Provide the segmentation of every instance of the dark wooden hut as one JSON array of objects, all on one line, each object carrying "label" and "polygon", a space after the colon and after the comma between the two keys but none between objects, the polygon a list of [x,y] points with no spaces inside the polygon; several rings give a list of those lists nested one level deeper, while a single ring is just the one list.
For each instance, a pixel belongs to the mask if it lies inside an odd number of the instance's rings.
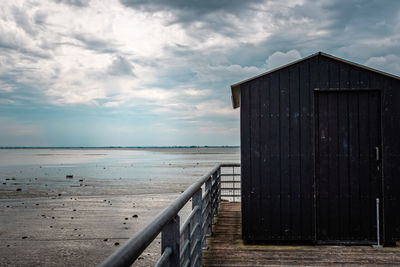
[{"label": "dark wooden hut", "polygon": [[248,242],[304,241],[341,244],[345,243],[366,244],[376,243],[377,233],[376,199],[380,199],[380,236],[386,244],[400,240],[400,77],[389,74],[319,52],[308,57],[231,86],[234,108],[241,107],[242,221],[243,239]]}]

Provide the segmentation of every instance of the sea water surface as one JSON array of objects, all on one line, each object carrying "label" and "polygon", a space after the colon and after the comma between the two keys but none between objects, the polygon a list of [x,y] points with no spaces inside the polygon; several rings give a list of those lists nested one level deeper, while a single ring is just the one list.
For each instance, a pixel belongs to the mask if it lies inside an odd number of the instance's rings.
[{"label": "sea water surface", "polygon": [[[0,149],[0,179],[5,180],[0,190],[2,197],[15,196],[17,188],[21,188],[21,191],[28,191],[30,196],[39,195],[48,195],[60,190],[73,194],[81,195],[102,194],[125,194],[129,189],[131,193],[146,193],[169,192],[183,190],[197,179],[207,172],[219,162],[239,162],[239,148],[188,148],[98,149],[85,148],[83,149]],[[72,175],[73,179],[66,178]]]},{"label": "sea water surface", "polygon": [[186,173],[190,175],[190,171],[181,171],[185,169],[198,167],[203,170],[220,162],[238,162],[239,158],[239,148],[180,148],[106,149],[98,149],[84,148],[82,149],[0,149],[0,175],[25,178],[30,177],[64,177],[67,175],[74,175],[101,178],[121,178],[121,177],[133,179],[151,177],[155,179],[160,178],[175,177]]}]

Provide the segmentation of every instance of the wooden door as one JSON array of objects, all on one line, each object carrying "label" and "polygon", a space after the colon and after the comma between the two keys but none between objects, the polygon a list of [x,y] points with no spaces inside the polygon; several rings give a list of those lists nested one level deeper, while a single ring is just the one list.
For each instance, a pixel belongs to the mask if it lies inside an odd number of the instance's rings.
[{"label": "wooden door", "polygon": [[315,91],[315,179],[316,201],[316,239],[322,243],[370,243],[376,240],[376,197],[381,198],[381,146],[380,95],[379,91]]}]

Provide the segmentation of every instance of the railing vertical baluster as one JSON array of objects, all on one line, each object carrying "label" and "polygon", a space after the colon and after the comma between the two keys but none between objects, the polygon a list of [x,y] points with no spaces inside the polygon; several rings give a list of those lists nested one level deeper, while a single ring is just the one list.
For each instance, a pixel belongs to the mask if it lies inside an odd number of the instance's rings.
[{"label": "railing vertical baluster", "polygon": [[195,258],[197,257],[198,258],[197,262],[197,266],[202,266],[202,238],[203,234],[202,225],[202,188],[201,188],[193,195],[192,200],[192,209],[194,209],[197,205],[199,208],[194,217],[195,224],[196,223],[198,223],[197,233],[194,238],[195,242],[194,241],[196,248],[196,254]]},{"label": "railing vertical baluster", "polygon": [[211,223],[212,217],[211,219],[212,204],[211,199],[212,201],[212,177],[210,176],[207,180],[205,184],[206,191],[209,190],[208,194],[206,198],[206,203],[207,209],[206,213],[207,213],[206,232],[205,234],[209,236],[212,234],[211,230]]},{"label": "railing vertical baluster", "polygon": [[191,257],[190,253],[192,246],[192,240],[190,235],[191,233],[192,224],[190,220],[188,223],[187,232],[188,245],[189,243],[186,253],[189,263],[189,266],[191,266]]},{"label": "railing vertical baluster", "polygon": [[180,252],[180,217],[177,215],[168,222],[165,226],[162,231],[161,250],[161,255],[168,246],[172,249],[172,253],[170,257],[169,264],[170,267],[179,266],[180,264],[179,258]]},{"label": "railing vertical baluster", "polygon": [[217,199],[216,210],[216,214],[214,215],[218,215],[219,203],[220,205],[221,197],[221,167],[220,167],[217,172]]},{"label": "railing vertical baluster", "polygon": [[211,193],[212,191],[211,198],[211,210],[210,214],[211,218],[211,224],[215,223],[214,222],[214,217],[215,201],[215,189],[216,183],[215,185],[216,179],[216,173],[215,171],[212,175],[212,188]]},{"label": "railing vertical baluster", "polygon": [[215,223],[215,219],[214,216],[216,215],[217,205],[217,197],[218,191],[217,193],[218,186],[217,181],[218,183],[218,170],[217,170],[213,173],[212,177],[213,183],[212,206],[212,213],[211,218],[212,216],[211,223],[213,224]]},{"label": "railing vertical baluster", "polygon": [[235,176],[234,167],[232,167],[232,172],[233,188],[233,192],[232,190],[233,194],[232,192],[233,196],[233,200],[235,203],[236,199],[236,195],[235,180]]}]

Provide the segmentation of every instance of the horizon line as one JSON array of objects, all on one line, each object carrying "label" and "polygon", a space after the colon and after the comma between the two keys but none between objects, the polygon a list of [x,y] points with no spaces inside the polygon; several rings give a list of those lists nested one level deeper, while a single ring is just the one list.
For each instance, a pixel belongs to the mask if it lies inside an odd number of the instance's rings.
[{"label": "horizon line", "polygon": [[177,146],[0,146],[0,149],[83,149],[87,148],[96,149],[114,149],[121,148],[119,149],[134,148],[139,148],[137,149],[144,148],[240,148],[240,146],[230,145],[213,146],[205,145],[198,146],[194,145],[190,146],[183,146],[185,145],[180,146],[176,145]]}]

